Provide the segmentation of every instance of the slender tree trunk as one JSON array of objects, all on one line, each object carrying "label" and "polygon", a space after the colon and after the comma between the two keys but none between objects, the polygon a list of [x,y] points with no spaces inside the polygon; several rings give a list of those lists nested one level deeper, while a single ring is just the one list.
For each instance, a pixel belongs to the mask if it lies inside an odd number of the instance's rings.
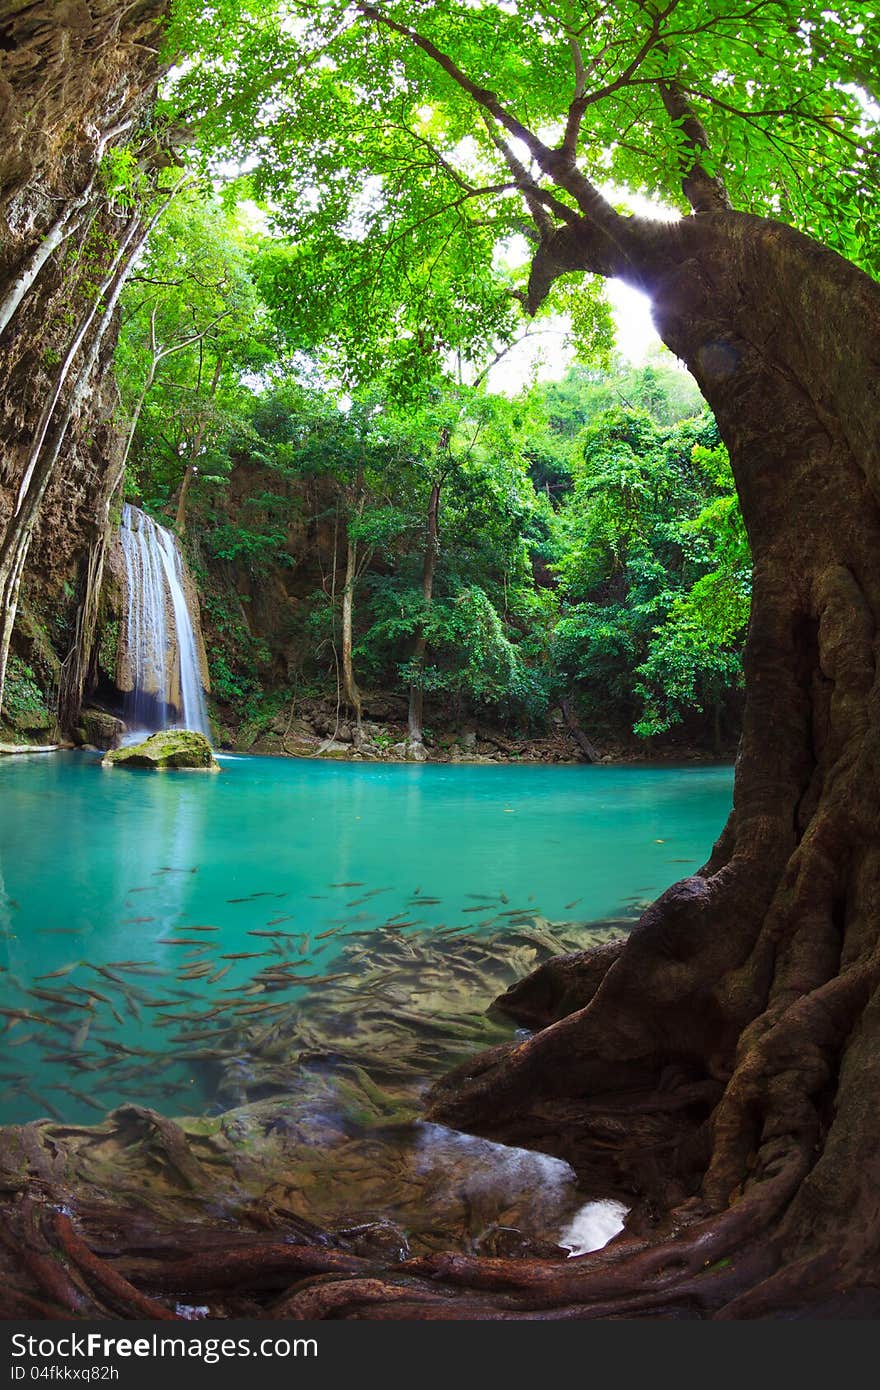
[{"label": "slender tree trunk", "polygon": [[559,704],[565,723],[571,737],[583,756],[584,760],[590,763],[594,763],[598,761],[601,755],[599,750],[585,734],[569,697],[560,698]]},{"label": "slender tree trunk", "polygon": [[426,540],[423,569],[422,593],[423,605],[423,618],[417,629],[411,660],[416,675],[410,686],[408,721],[409,742],[421,744],[423,740],[423,704],[424,700],[423,669],[427,646],[425,621],[432,602],[434,581],[439,550],[439,509],[441,485],[438,480],[432,484],[429,500],[426,528]]},{"label": "slender tree trunk", "polygon": [[353,613],[357,568],[357,543],[349,536],[347,541],[346,564],[342,602],[342,648],[343,688],[346,701],[355,714],[357,731],[357,741],[360,742],[362,718],[362,699],[354,673],[352,652],[353,644]]},{"label": "slender tree trunk", "polygon": [[[207,420],[203,418],[199,424],[183,479],[179,490],[175,526],[178,535],[183,535],[186,528],[186,512],[188,496],[192,480],[196,472],[203,444]],[[209,402],[216,395],[222,368],[222,357],[218,356],[208,394]]]}]

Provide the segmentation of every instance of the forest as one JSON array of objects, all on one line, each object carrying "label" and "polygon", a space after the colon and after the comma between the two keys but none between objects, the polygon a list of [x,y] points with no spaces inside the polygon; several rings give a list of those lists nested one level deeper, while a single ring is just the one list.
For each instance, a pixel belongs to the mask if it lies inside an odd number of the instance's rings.
[{"label": "forest", "polygon": [[[877,177],[880,158],[880,12],[867,0],[826,8],[787,0],[414,0],[141,0],[61,6],[13,0],[0,10],[0,613],[0,779],[7,792],[1,877],[0,1261],[9,1316],[184,1318],[191,1298],[213,1318],[542,1319],[876,1317],[880,1311],[876,1078],[880,1037],[880,441]],[[647,299],[657,340],[637,356],[624,351],[615,283]],[[33,858],[45,835],[54,847],[50,871]],[[496,1173],[489,1197],[467,1164]]]},{"label": "forest", "polygon": [[[131,440],[124,494],[174,523],[200,576],[212,689],[219,721],[252,735],[295,697],[341,696],[349,716],[361,720],[362,688],[406,698],[414,687],[428,700],[433,724],[477,714],[531,734],[546,729],[558,701],[575,702],[579,723],[594,744],[650,747],[652,737],[685,725],[691,744],[718,753],[735,743],[740,715],[741,651],[748,617],[750,561],[730,468],[718,431],[692,380],[670,357],[638,368],[611,358],[610,344],[592,346],[591,366],[572,364],[561,380],[529,385],[511,397],[465,381],[442,369],[402,388],[391,372],[368,380],[349,374],[345,395],[327,381],[334,364],[306,351],[285,318],[286,302],[278,287],[279,238],[256,233],[204,192],[181,192],[123,293],[117,375]],[[426,590],[426,561],[433,546],[433,572]]]}]

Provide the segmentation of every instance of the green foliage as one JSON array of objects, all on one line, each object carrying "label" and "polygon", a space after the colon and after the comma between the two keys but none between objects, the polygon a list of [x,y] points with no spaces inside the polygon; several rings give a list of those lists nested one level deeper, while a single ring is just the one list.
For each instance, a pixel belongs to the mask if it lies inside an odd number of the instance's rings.
[{"label": "green foliage", "polygon": [[135,150],[125,145],[116,145],[107,149],[101,159],[98,170],[98,176],[102,187],[108,200],[118,208],[125,210],[133,208],[146,190],[146,181]]},{"label": "green foliage", "polygon": [[[858,0],[828,8],[817,0],[781,0],[744,7],[733,0],[680,0],[664,7],[627,0],[580,15],[569,5],[533,0],[406,0],[342,10],[334,0],[229,0],[207,7],[195,0],[174,0],[168,55],[181,58],[164,98],[166,118],[195,125],[205,165],[223,159],[247,168],[250,193],[270,208],[278,239],[260,261],[260,285],[276,324],[294,346],[321,355],[356,385],[382,374],[394,392],[406,397],[457,353],[475,365],[516,333],[530,252],[521,237],[526,210],[502,142],[517,136],[516,148],[558,226],[572,199],[533,155],[540,136],[557,139],[567,118],[575,80],[572,46],[576,43],[586,88],[575,151],[579,170],[602,189],[623,190],[684,211],[681,169],[692,161],[684,117],[670,110],[669,91],[679,94],[706,135],[701,161],[706,174],[723,176],[736,209],[789,220],[869,269],[877,269],[878,235],[873,209],[880,153],[877,122],[868,104],[877,87],[872,58],[880,43],[880,17]],[[598,301],[583,281],[578,302],[569,302],[577,338],[592,352],[609,348]],[[554,295],[563,303],[569,290],[558,282]]]},{"label": "green foliage", "polygon": [[577,682],[589,717],[596,727],[608,721],[608,710],[628,711],[636,732],[643,737],[663,732],[689,715],[714,716],[742,684],[741,654],[749,608],[750,558],[727,456],[710,416],[665,427],[656,425],[646,413],[622,409],[606,411],[580,433],[584,460],[575,465],[573,485],[558,513],[556,570],[562,594],[562,611],[554,636],[554,658],[560,670]]},{"label": "green foliage", "polygon": [[115,677],[119,639],[119,619],[114,619],[104,623],[101,630],[98,654],[98,664],[101,670],[113,679]]},{"label": "green foliage", "polygon": [[45,696],[38,683],[35,673],[31,667],[14,653],[10,653],[7,664],[3,701],[3,709],[12,724],[21,728],[36,728],[47,727],[51,721]]}]

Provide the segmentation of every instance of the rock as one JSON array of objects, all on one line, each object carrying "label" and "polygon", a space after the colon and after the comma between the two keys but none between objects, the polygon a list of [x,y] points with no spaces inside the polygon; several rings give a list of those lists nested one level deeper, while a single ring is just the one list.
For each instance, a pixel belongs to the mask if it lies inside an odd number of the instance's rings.
[{"label": "rock", "polygon": [[317,750],[318,756],[329,758],[348,758],[351,754],[351,745],[328,738],[323,741],[319,746]]},{"label": "rock", "polygon": [[405,1232],[392,1222],[381,1219],[355,1227],[338,1229],[335,1234],[350,1243],[354,1254],[367,1258],[375,1259],[380,1258],[390,1263],[401,1263],[410,1257],[410,1247]]},{"label": "rock", "polygon": [[114,749],[118,747],[122,735],[125,731],[126,725],[122,720],[99,709],[83,709],[81,716],[81,729],[84,735],[83,742],[104,750]]},{"label": "rock", "polygon": [[32,745],[28,744],[18,744],[2,742],[0,745],[0,755],[13,755],[54,752],[61,748],[59,744]]},{"label": "rock", "polygon": [[388,750],[389,757],[395,760],[413,762],[422,762],[427,761],[428,757],[427,751],[422,743],[414,743],[407,739],[392,745]]},{"label": "rock", "polygon": [[118,765],[149,768],[158,770],[173,769],[190,769],[216,772],[221,770],[214,759],[210,744],[205,736],[194,731],[184,730],[167,730],[155,734],[140,743],[116,749],[107,753],[102,761],[102,766],[109,767]]},{"label": "rock", "polygon": [[477,735],[475,730],[469,729],[461,732],[458,741],[463,751],[468,754],[472,753],[476,750],[477,740]]}]

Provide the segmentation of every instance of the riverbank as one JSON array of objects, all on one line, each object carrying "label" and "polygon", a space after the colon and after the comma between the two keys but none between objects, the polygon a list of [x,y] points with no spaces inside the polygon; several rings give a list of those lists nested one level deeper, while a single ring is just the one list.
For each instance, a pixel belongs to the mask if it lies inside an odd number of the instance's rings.
[{"label": "riverbank", "polygon": [[514,731],[475,717],[452,719],[436,712],[425,728],[423,742],[414,745],[408,738],[405,699],[384,693],[366,702],[360,729],[333,698],[298,699],[283,710],[259,720],[236,722],[234,710],[225,710],[226,722],[215,720],[218,748],[229,752],[361,762],[417,762],[483,764],[530,763],[541,764],[654,762],[659,763],[710,763],[734,761],[735,742],[713,751],[673,735],[649,740],[617,737],[594,744],[582,730],[567,723],[561,711],[555,712],[545,733]]}]

